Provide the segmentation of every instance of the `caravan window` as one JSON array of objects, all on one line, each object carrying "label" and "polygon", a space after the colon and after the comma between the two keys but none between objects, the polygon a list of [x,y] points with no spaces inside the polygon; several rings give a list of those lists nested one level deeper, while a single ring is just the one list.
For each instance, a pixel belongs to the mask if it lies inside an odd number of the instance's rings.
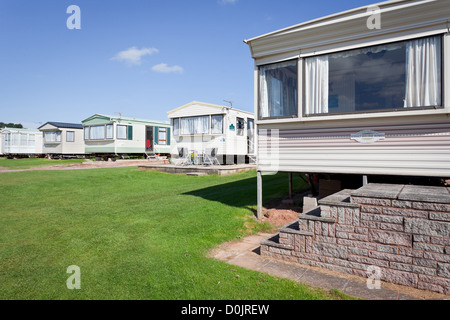
[{"label": "caravan window", "polygon": [[35,134],[29,134],[28,139],[28,146],[34,146],[35,144]]},{"label": "caravan window", "polygon": [[315,56],[305,59],[305,115],[313,115],[398,110],[403,110],[414,107],[432,107],[441,106],[441,36],[430,37],[345,51],[326,55]]},{"label": "caravan window", "polygon": [[19,144],[19,134],[17,133],[12,133],[11,136],[12,134],[12,138],[11,145],[16,146],[20,145]]},{"label": "caravan window", "polygon": [[5,141],[5,145],[9,146],[10,144],[10,140],[11,134],[9,133],[5,134],[4,135]]},{"label": "caravan window", "polygon": [[298,71],[297,64],[297,60],[290,61],[260,66],[259,69],[259,117],[262,119],[267,118],[290,117],[297,116],[298,112],[297,101],[297,75]]},{"label": "caravan window", "polygon": [[[84,128],[84,139],[87,140],[98,140],[113,139],[113,130],[114,128],[112,124],[107,124],[109,125],[105,125],[89,126]],[[74,132],[73,134],[73,141],[70,142],[74,142]],[[69,139],[69,136],[67,136],[67,139]]]},{"label": "caravan window", "polygon": [[174,136],[178,136],[180,131],[179,128],[179,122],[180,124],[179,118],[174,118],[173,120],[172,118],[173,132]]},{"label": "caravan window", "polygon": [[61,132],[59,131],[47,131],[45,132],[44,133],[44,141],[48,143],[61,142]]},{"label": "caravan window", "polygon": [[126,140],[127,138],[127,126],[123,125],[117,125],[117,139],[121,139]]},{"label": "caravan window", "polygon": [[212,115],[211,118],[211,133],[214,134],[222,134],[223,132],[223,115]]},{"label": "caravan window", "polygon": [[167,128],[158,128],[158,144],[161,145],[166,145],[167,143]]},{"label": "caravan window", "polygon": [[115,138],[113,136],[113,125],[111,124],[107,125],[106,126],[106,139],[111,139]]},{"label": "caravan window", "polygon": [[209,116],[198,116],[196,117],[189,117],[181,118],[181,134],[183,135],[204,134],[208,134],[209,132]]},{"label": "caravan window", "polygon": [[23,146],[27,146],[27,134],[22,134],[24,133],[20,134],[20,145]]},{"label": "caravan window", "polygon": [[90,140],[104,140],[105,138],[105,127],[104,125],[101,125],[97,126],[91,126],[90,129],[90,137],[89,135]]},{"label": "caravan window", "polygon": [[237,129],[236,132],[237,135],[242,136],[244,133],[245,126],[245,122],[243,118],[241,118],[237,117],[236,124]]},{"label": "caravan window", "polygon": [[66,142],[74,142],[75,140],[75,132],[73,131],[67,131],[66,134]]}]

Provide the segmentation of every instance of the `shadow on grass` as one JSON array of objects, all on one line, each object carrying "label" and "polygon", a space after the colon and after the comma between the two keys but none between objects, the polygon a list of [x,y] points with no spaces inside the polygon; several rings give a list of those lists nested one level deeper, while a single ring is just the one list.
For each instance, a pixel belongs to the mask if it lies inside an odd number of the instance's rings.
[{"label": "shadow on grass", "polygon": [[[257,198],[257,181],[256,177],[253,177],[232,182],[196,190],[185,193],[183,194],[196,196],[211,201],[215,201],[230,206],[250,209],[256,216]],[[278,173],[276,174],[263,176],[263,206],[268,204],[272,200],[280,198],[288,194],[288,174],[284,173]],[[294,183],[294,188],[298,189],[301,183],[298,181]]]}]

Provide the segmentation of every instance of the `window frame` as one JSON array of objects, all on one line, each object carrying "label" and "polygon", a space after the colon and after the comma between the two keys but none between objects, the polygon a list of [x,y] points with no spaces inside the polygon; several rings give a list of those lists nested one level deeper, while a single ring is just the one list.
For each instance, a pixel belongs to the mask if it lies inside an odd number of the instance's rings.
[{"label": "window frame", "polygon": [[[259,120],[268,120],[289,119],[295,119],[299,118],[299,90],[300,84],[303,85],[303,80],[304,76],[302,71],[302,73],[299,72],[299,66],[302,61],[298,57],[294,59],[288,59],[279,61],[269,62],[262,64],[257,65],[257,97],[258,101],[256,113],[255,117]],[[296,115],[291,115],[271,116],[263,117],[261,115],[261,80],[260,82],[261,73],[260,68],[271,65],[279,64],[287,62],[295,62],[296,66],[297,84],[296,93],[297,91],[296,98]]]},{"label": "window frame", "polygon": [[[118,124],[116,126],[116,136],[117,140],[128,140],[128,125]],[[121,127],[125,127],[125,137],[123,138],[119,137],[119,132],[118,128]]]},{"label": "window frame", "polygon": [[[339,50],[327,53],[308,56],[300,58],[302,65],[302,94],[301,98],[302,106],[302,118],[305,120],[317,118],[332,117],[335,119],[335,117],[367,114],[370,115],[379,114],[382,116],[389,116],[389,114],[394,114],[398,112],[424,111],[429,110],[436,110],[445,109],[444,98],[445,79],[444,56],[445,51],[444,36],[443,34],[437,34],[433,35],[425,36],[390,42],[383,42],[375,44],[359,46],[354,48],[343,50]],[[315,114],[307,114],[306,109],[307,107],[304,87],[305,75],[306,77],[305,69],[306,59],[311,57],[328,55],[347,52],[360,49],[369,48],[379,45],[400,43],[425,38],[434,37],[436,36],[440,37],[440,53],[441,63],[440,70],[441,82],[440,84],[441,106],[421,106],[417,107],[380,109],[366,110],[347,112],[321,113]]]},{"label": "window frame", "polygon": [[[58,144],[62,142],[62,136],[61,131],[57,130],[47,130],[49,131],[44,131],[43,138],[44,143],[49,144]],[[54,133],[55,135],[55,140],[53,141],[48,141],[46,137],[48,133]],[[59,136],[59,140],[58,138]]]},{"label": "window frame", "polygon": [[[111,124],[92,125],[84,126],[83,130],[84,129],[83,133],[84,137],[84,141],[99,141],[114,140],[114,124],[110,123]],[[103,126],[104,128],[104,138],[96,139],[91,139],[91,128],[94,127],[100,127]],[[110,139],[107,135],[108,132],[107,129],[108,126],[112,126],[112,136]]]},{"label": "window frame", "polygon": [[[179,136],[195,136],[210,135],[211,133],[210,126],[211,128],[211,119],[210,115],[200,115],[196,116],[191,116],[181,117],[177,118],[180,119],[180,129]],[[185,119],[189,119],[192,118],[208,118],[208,124],[207,129],[208,127],[208,132],[204,133],[182,133],[182,120]]]},{"label": "window frame", "polygon": [[[236,117],[236,135],[239,136],[244,136],[245,134],[245,127],[246,127],[245,123],[245,119],[241,117]],[[239,122],[242,122],[242,127],[240,128]]]},{"label": "window frame", "polygon": [[[178,118],[172,118],[173,135],[176,136],[180,136],[180,132],[181,128],[180,127],[180,122],[181,124],[180,118],[176,117]],[[175,121],[179,122],[178,123],[177,128],[175,125]]]},{"label": "window frame", "polygon": [[[166,127],[158,127],[158,145],[167,145],[168,140],[167,137],[168,131]],[[162,136],[160,135],[162,132],[166,133],[165,134],[165,138],[164,140],[160,138]]]},{"label": "window frame", "polygon": [[[211,135],[220,135],[224,134],[224,118],[225,118],[223,114],[212,114],[210,117],[210,131]],[[219,132],[213,132],[213,117],[221,117],[222,121],[221,122],[222,126],[221,127],[221,131]]]},{"label": "window frame", "polygon": [[[356,119],[377,119],[415,116],[425,116],[434,115],[438,116],[445,115],[450,113],[450,95],[446,94],[450,88],[449,65],[444,57],[450,55],[450,36],[446,33],[441,31],[437,31],[424,36],[416,34],[393,39],[385,39],[373,41],[362,41],[356,44],[341,45],[325,48],[318,50],[306,50],[297,54],[280,54],[273,58],[259,58],[255,60],[254,76],[255,80],[254,93],[257,100],[254,107],[255,121],[255,127],[259,124],[297,123],[301,122],[310,123],[326,121],[352,121]],[[306,107],[304,98],[305,82],[305,59],[319,55],[330,54],[373,46],[418,39],[433,36],[441,36],[441,106],[437,107],[412,107],[397,109],[387,109],[370,111],[339,113],[308,115],[305,114]],[[298,62],[298,96],[297,100],[298,108],[298,117],[284,117],[262,118],[259,116],[260,100],[260,66],[278,63],[296,59]]]},{"label": "window frame", "polygon": [[[75,131],[66,131],[66,142],[71,142],[69,143],[75,142]],[[69,133],[73,135],[73,136],[72,140],[69,140]]]}]

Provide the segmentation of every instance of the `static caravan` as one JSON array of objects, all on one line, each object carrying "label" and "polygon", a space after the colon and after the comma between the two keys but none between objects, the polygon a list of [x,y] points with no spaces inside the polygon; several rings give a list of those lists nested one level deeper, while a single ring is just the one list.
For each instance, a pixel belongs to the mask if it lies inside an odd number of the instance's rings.
[{"label": "static caravan", "polygon": [[194,101],[168,112],[169,117],[173,128],[172,137],[173,143],[172,154],[178,154],[178,148],[185,148],[191,152],[197,152],[201,153],[210,148],[215,148],[217,157],[221,163],[231,163],[248,161],[254,154],[254,117],[252,113],[220,105]]},{"label": "static caravan", "polygon": [[437,177],[450,177],[450,6],[448,1],[410,0],[395,0],[362,7],[313,20],[247,40],[255,65],[254,73],[255,87],[255,110],[258,135],[258,182],[262,172],[271,171],[314,173],[327,173]]},{"label": "static caravan", "polygon": [[1,131],[2,139],[2,151],[4,155],[13,157],[34,157],[43,155],[42,149],[43,137],[42,132],[36,129],[9,128],[5,128]]},{"label": "static caravan", "polygon": [[131,155],[135,155],[151,157],[157,155],[169,155],[171,146],[170,137],[171,128],[169,122],[164,122],[96,114],[81,122],[84,128],[85,153],[94,155],[114,158],[117,156],[125,157]]},{"label": "static caravan", "polygon": [[85,152],[84,148],[83,127],[81,124],[68,123],[54,122],[48,122],[38,128],[43,134],[43,153],[47,155],[50,158],[57,158],[80,157],[84,156]]}]

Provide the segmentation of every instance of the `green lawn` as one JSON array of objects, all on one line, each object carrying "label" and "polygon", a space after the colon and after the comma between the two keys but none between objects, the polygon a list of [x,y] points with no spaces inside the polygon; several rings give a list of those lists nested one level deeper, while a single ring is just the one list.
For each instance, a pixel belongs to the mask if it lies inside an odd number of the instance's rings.
[{"label": "green lawn", "polygon": [[32,158],[14,159],[0,158],[0,167],[2,167],[13,170],[14,169],[28,169],[34,167],[52,166],[57,165],[73,164],[77,164],[81,163],[85,161],[84,159],[78,159],[56,160],[50,160],[43,158]]},{"label": "green lawn", "polygon": [[[226,177],[211,176],[193,177],[155,172],[139,171],[135,168],[56,171],[32,171],[0,174],[0,280],[0,299],[234,299],[341,299],[343,295],[309,288],[291,281],[236,267],[206,256],[209,250],[223,242],[243,237],[251,231],[263,230],[268,227],[251,219],[256,206],[256,175],[254,171]],[[265,195],[279,196],[287,192],[287,175],[264,176]],[[70,290],[66,288],[67,268],[72,264],[81,268],[81,290]]]}]

